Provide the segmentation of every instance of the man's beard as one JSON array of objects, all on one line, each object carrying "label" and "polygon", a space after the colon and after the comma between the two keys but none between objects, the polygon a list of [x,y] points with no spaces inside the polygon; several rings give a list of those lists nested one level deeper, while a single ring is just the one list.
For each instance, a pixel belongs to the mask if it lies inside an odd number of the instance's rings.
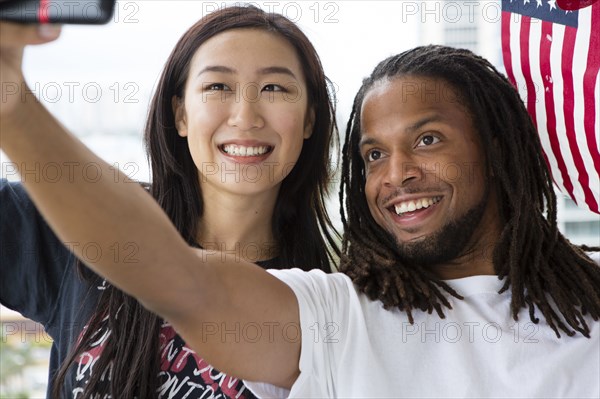
[{"label": "man's beard", "polygon": [[452,261],[463,255],[470,250],[467,246],[471,241],[472,236],[479,225],[487,204],[488,195],[484,195],[484,198],[476,205],[470,209],[461,217],[448,223],[430,236],[415,242],[396,242],[399,256],[401,261],[405,264],[414,264],[428,267]]}]

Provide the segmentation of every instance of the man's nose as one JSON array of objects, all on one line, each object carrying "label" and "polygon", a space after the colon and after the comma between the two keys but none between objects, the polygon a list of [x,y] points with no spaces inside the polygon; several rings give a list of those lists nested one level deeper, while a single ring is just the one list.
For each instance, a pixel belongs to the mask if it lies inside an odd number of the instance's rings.
[{"label": "man's nose", "polygon": [[387,163],[387,168],[384,179],[384,184],[391,187],[395,187],[404,186],[413,181],[417,181],[423,178],[423,171],[420,165],[410,155],[401,153],[391,154],[389,161]]}]

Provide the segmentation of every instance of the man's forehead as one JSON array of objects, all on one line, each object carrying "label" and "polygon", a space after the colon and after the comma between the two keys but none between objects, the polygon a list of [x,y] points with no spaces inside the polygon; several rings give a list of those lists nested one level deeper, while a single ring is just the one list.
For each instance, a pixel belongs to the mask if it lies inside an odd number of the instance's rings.
[{"label": "man's forehead", "polygon": [[391,123],[397,123],[400,114],[406,129],[413,130],[426,122],[450,122],[451,115],[459,111],[468,115],[474,123],[475,119],[465,99],[455,90],[453,85],[442,79],[416,76],[408,76],[391,79],[387,78],[378,80],[366,94],[360,108],[360,129],[361,135],[368,133],[364,127],[368,125],[380,125],[389,119]]},{"label": "man's forehead", "polygon": [[441,78],[427,77],[410,75],[408,76],[401,76],[392,78],[386,77],[375,82],[365,95],[361,109],[361,113],[367,103],[374,100],[383,98],[398,104],[406,103],[415,101],[425,103],[462,103],[460,93],[452,84]]}]

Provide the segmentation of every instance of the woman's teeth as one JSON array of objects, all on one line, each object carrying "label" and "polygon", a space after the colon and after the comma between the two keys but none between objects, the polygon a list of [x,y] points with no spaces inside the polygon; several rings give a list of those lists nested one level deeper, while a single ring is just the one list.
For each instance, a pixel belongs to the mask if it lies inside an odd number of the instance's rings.
[{"label": "woman's teeth", "polygon": [[416,200],[406,201],[394,205],[394,207],[396,214],[401,215],[407,212],[412,212],[419,209],[427,208],[436,203],[440,201],[442,197],[432,197],[430,198],[424,198]]},{"label": "woman's teeth", "polygon": [[222,147],[224,152],[230,155],[241,156],[258,156],[263,155],[270,151],[271,147],[267,146],[262,146],[250,147],[238,145],[231,144],[227,144]]}]

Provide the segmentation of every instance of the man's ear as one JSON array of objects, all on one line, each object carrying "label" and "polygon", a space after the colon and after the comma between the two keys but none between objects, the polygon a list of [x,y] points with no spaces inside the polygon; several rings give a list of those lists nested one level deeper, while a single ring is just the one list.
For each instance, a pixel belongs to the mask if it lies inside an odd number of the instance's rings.
[{"label": "man's ear", "polygon": [[178,132],[179,136],[183,137],[187,137],[188,133],[187,130],[187,122],[186,117],[184,100],[176,96],[172,96],[172,107],[175,118],[175,125]]},{"label": "man's ear", "polygon": [[304,136],[303,134],[304,139],[307,139],[311,137],[313,133],[313,130],[315,122],[315,112],[314,108],[311,107],[306,116],[305,121]]}]

